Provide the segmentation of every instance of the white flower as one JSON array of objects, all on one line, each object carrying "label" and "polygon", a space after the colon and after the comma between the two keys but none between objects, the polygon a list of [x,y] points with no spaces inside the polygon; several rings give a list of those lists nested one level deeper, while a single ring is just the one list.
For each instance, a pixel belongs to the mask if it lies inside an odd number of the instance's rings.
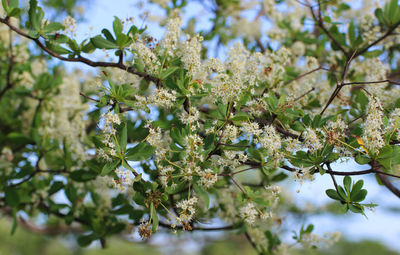
[{"label": "white flower", "polygon": [[268,150],[271,155],[276,153],[280,150],[282,143],[281,139],[279,135],[276,131],[274,127],[271,125],[267,125],[266,127],[265,125],[262,135],[263,136],[259,138],[259,142],[260,142],[262,147],[268,149]]},{"label": "white flower", "polygon": [[323,147],[322,143],[321,143],[319,138],[317,134],[314,129],[308,127],[304,133],[304,138],[308,148],[312,151],[316,151],[322,149]]},{"label": "white flower", "polygon": [[218,179],[218,175],[214,173],[211,169],[205,169],[204,171],[200,171],[199,174],[201,177],[199,183],[201,185],[205,187],[205,188],[209,188],[213,186]]},{"label": "white flower", "polygon": [[196,203],[197,205],[198,199],[197,197],[192,197],[192,198],[185,200],[179,201],[176,205],[177,208],[181,209],[181,211],[179,214],[179,220],[183,222],[190,222],[193,218],[194,215],[196,211],[195,207]]},{"label": "white flower", "polygon": [[173,56],[175,51],[177,50],[180,37],[181,30],[180,27],[182,23],[182,20],[178,17],[174,17],[176,18],[169,18],[166,27],[166,31],[163,38],[161,42],[162,47],[166,50],[167,54]]},{"label": "white flower", "polygon": [[64,33],[68,34],[69,32],[72,35],[74,35],[76,31],[76,23],[75,19],[70,16],[67,16],[62,22],[62,24],[65,28]]},{"label": "white flower", "polygon": [[250,202],[244,207],[240,208],[240,216],[247,224],[252,225],[254,224],[256,220],[258,215],[258,211],[256,209],[254,204]]},{"label": "white flower", "polygon": [[383,120],[384,115],[381,103],[378,98],[371,97],[368,106],[368,114],[366,119],[363,125],[363,135],[362,139],[365,143],[365,144],[368,149],[377,150],[381,148],[385,145],[384,137]]}]

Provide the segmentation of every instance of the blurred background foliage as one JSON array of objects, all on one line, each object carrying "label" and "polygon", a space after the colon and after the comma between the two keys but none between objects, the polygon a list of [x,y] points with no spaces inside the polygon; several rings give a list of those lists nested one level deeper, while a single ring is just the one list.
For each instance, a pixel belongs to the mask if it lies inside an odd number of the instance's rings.
[{"label": "blurred background foliage", "polygon": [[[223,254],[236,255],[255,255],[257,254],[247,241],[243,238],[232,235],[223,240],[216,240],[208,243],[198,251],[182,250],[185,246],[178,246],[174,249],[165,250],[162,245],[155,246],[150,244],[142,243],[134,243],[121,239],[110,239],[105,250],[95,246],[84,248],[79,247],[73,239],[67,236],[58,238],[40,235],[25,230],[19,227],[14,235],[10,235],[11,226],[11,222],[4,218],[0,220],[0,254],[3,255],[103,255],[112,255],[117,254],[122,255],[129,254],[142,255],[175,254],[200,255],[219,255]],[[343,238],[340,242],[326,250],[301,250],[294,248],[289,253],[293,255],[400,255],[400,253],[392,250],[378,242],[370,240],[363,240],[356,242],[348,241]]]}]

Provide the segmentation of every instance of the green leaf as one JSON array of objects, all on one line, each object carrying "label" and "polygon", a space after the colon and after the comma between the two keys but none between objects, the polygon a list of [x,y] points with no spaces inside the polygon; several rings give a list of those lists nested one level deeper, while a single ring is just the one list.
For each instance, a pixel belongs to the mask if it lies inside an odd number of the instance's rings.
[{"label": "green leaf", "polygon": [[125,123],[120,134],[119,144],[121,152],[125,152],[126,147],[127,143],[127,124]]},{"label": "green leaf", "polygon": [[19,0],[9,0],[8,3],[9,1],[9,6],[12,8],[18,8],[19,6]]},{"label": "green leaf", "polygon": [[44,28],[44,32],[47,33],[49,33],[60,30],[64,30],[66,28],[60,23],[56,22],[52,22],[50,23]]},{"label": "green leaf", "polygon": [[81,48],[82,51],[86,53],[90,53],[94,51],[96,48],[92,43],[90,40],[88,43],[84,44]]},{"label": "green leaf", "polygon": [[11,10],[8,4],[8,1],[6,0],[2,0],[2,4],[4,11],[8,14],[10,11]]},{"label": "green leaf", "polygon": [[127,160],[132,161],[140,161],[148,159],[148,158],[154,154],[155,150],[155,148],[143,142],[138,144],[135,147],[131,148],[128,149],[126,154],[125,155]]},{"label": "green leaf", "polygon": [[28,10],[29,17],[30,27],[36,30],[39,30],[40,28],[39,24],[37,24],[36,19],[36,12],[37,4],[38,4],[37,0],[30,0],[29,3],[29,12]]},{"label": "green leaf", "polygon": [[326,192],[327,196],[331,198],[332,199],[341,201],[342,200],[343,200],[339,195],[336,190],[332,189],[330,189],[326,190]]},{"label": "green leaf", "polygon": [[392,157],[393,149],[390,145],[387,145],[383,147],[379,150],[378,159],[383,159],[390,158]]},{"label": "green leaf", "polygon": [[369,58],[374,58],[379,56],[384,52],[381,50],[371,50],[373,51],[368,51],[363,54],[364,57]]},{"label": "green leaf", "polygon": [[348,206],[350,210],[351,211],[355,213],[363,213],[363,211],[362,207],[358,205],[348,204]]},{"label": "green leaf", "polygon": [[363,189],[358,192],[359,193],[353,194],[355,195],[351,197],[351,201],[356,202],[360,202],[364,200],[367,194],[368,193],[366,189]]},{"label": "green leaf", "polygon": [[354,184],[350,193],[350,197],[352,201],[354,201],[353,198],[355,196],[360,192],[362,188],[364,183],[363,180],[360,180],[358,181]]},{"label": "green leaf", "polygon": [[380,22],[380,23],[385,24],[386,24],[386,21],[384,17],[383,10],[381,8],[377,8],[374,13],[375,13],[375,15]]},{"label": "green leaf", "polygon": [[166,70],[163,70],[160,76],[160,79],[164,80],[165,79],[169,77],[171,75],[178,70],[179,70],[179,67],[171,67]]},{"label": "green leaf", "polygon": [[388,19],[390,20],[391,24],[394,24],[395,22],[394,18],[398,8],[398,0],[390,0],[388,7]]},{"label": "green leaf", "polygon": [[33,140],[27,136],[21,133],[12,132],[7,135],[6,140],[10,142],[15,145],[19,146],[23,146],[27,144],[33,143]]},{"label": "green leaf", "polygon": [[279,173],[273,176],[271,179],[272,182],[279,182],[287,178],[288,176],[288,175],[282,172],[280,173]]},{"label": "green leaf", "polygon": [[346,192],[343,188],[343,187],[339,185],[338,188],[338,193],[341,198],[342,199],[340,200],[347,201],[347,197]]},{"label": "green leaf", "polygon": [[114,15],[113,28],[114,32],[117,37],[118,37],[119,34],[122,33],[123,27],[121,22],[119,18],[115,16]]},{"label": "green leaf", "polygon": [[11,230],[11,233],[9,234],[13,235],[14,235],[14,234],[16,230],[18,225],[18,221],[17,217],[16,210],[13,209],[12,212],[13,218],[13,222]]},{"label": "green leaf", "polygon": [[49,194],[50,195],[51,195],[57,192],[63,188],[64,187],[64,183],[60,181],[57,181],[53,183],[50,188],[48,192]]},{"label": "green leaf", "polygon": [[254,198],[252,201],[259,205],[266,207],[270,205],[270,204],[269,200],[265,200],[264,198],[258,197],[259,198]]},{"label": "green leaf", "polygon": [[348,33],[350,42],[350,46],[351,45],[353,46],[356,39],[356,35],[355,30],[354,22],[352,19],[351,21],[348,28]]},{"label": "green leaf", "polygon": [[358,163],[360,165],[368,164],[371,160],[371,158],[369,158],[361,154],[360,154],[356,156],[355,159],[356,163]]},{"label": "green leaf", "polygon": [[349,176],[345,176],[343,180],[343,183],[345,188],[348,194],[351,190],[351,178]]},{"label": "green leaf", "polygon": [[[126,47],[129,42],[130,42],[130,38],[124,34],[120,33],[122,34],[118,34],[117,38],[116,43],[120,48],[122,48]],[[117,51],[116,54],[118,56],[122,53],[119,51]]]},{"label": "green leaf", "polygon": [[102,31],[100,32],[102,32],[104,36],[107,40],[112,42],[115,43],[116,41],[111,33],[108,29],[102,29]]},{"label": "green leaf", "polygon": [[56,44],[54,44],[48,41],[46,41],[46,44],[47,48],[48,48],[56,53],[61,55],[66,54],[70,54],[73,52],[60,46]]},{"label": "green leaf", "polygon": [[4,189],[5,196],[5,200],[7,204],[11,207],[14,207],[18,205],[20,200],[19,195],[16,188],[8,188],[8,187]]},{"label": "green leaf", "polygon": [[199,185],[195,184],[194,183],[193,187],[197,195],[199,195],[203,200],[205,204],[207,209],[209,209],[210,201],[208,193],[201,187]]},{"label": "green leaf", "polygon": [[152,219],[152,231],[153,233],[157,232],[158,227],[159,223],[159,220],[158,215],[154,207],[154,205],[152,202],[150,208],[150,212]]},{"label": "green leaf", "polygon": [[94,37],[90,39],[90,40],[95,47],[101,49],[116,49],[119,47],[115,43],[108,40],[99,35],[98,35]]},{"label": "green leaf", "polygon": [[118,159],[115,160],[104,165],[103,170],[102,168],[101,176],[105,176],[106,175],[117,168],[121,163],[122,162]]},{"label": "green leaf", "polygon": [[90,235],[85,235],[79,236],[77,239],[77,243],[78,241],[79,246],[84,247],[89,246],[92,242],[95,239],[93,234],[88,234]]},{"label": "green leaf", "polygon": [[16,17],[18,16],[22,13],[22,9],[18,8],[12,8],[8,14],[9,17]]},{"label": "green leaf", "polygon": [[90,171],[81,170],[77,170],[70,173],[69,176],[72,180],[79,182],[85,182],[92,179],[96,178],[97,174],[96,172]]}]

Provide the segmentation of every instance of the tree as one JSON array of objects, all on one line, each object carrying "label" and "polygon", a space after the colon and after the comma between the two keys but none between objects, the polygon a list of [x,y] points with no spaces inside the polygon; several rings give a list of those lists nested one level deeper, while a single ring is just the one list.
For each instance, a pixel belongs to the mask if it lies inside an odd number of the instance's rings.
[{"label": "tree", "polygon": [[[233,231],[245,235],[259,254],[283,254],[288,247],[281,241],[279,228],[284,213],[294,213],[280,194],[279,182],[286,178],[302,181],[318,179],[318,175],[331,175],[333,187],[326,187],[326,195],[334,200],[343,212],[364,214],[365,209],[377,206],[366,201],[367,191],[362,180],[354,181],[351,176],[373,174],[379,183],[400,198],[400,191],[392,182],[391,178],[398,178],[400,161],[399,134],[400,112],[398,54],[399,46],[397,34],[400,23],[400,8],[396,0],[374,4],[364,0],[362,7],[340,1],[283,0],[247,1],[216,0],[200,1],[206,11],[213,14],[212,28],[195,32],[196,18],[182,25],[182,17],[187,7],[197,1],[155,1],[168,15],[161,23],[165,27],[165,35],[158,41],[146,28],[129,19],[122,20],[115,16],[111,31],[103,29],[99,35],[80,41],[76,35],[76,21],[70,15],[61,22],[47,20],[50,14],[67,12],[73,16],[75,1],[44,1],[44,9],[34,0],[24,7],[18,0],[2,0],[0,35],[0,102],[2,111],[0,126],[1,167],[0,188],[2,212],[14,218],[13,232],[18,225],[35,231],[74,232],[80,245],[85,246],[98,239],[104,247],[107,237],[124,233],[136,226],[140,236],[146,240],[159,231]],[[334,242],[338,236],[333,234],[320,238],[313,234],[313,225],[308,225],[295,232],[294,240],[306,247],[317,247]],[[353,159],[360,165],[370,166],[367,170],[336,171],[332,164]],[[69,73],[64,66],[66,62],[80,63],[93,68],[95,75],[77,70]],[[228,44],[230,48],[224,59],[210,57],[212,49],[221,49]],[[34,225],[34,219],[39,213],[49,216],[44,229]],[[256,183],[239,177],[246,174],[256,176]],[[216,219],[221,220],[219,225],[202,224]],[[255,18],[250,18],[249,10],[256,10]],[[336,181],[337,176],[344,176],[343,184]]]}]

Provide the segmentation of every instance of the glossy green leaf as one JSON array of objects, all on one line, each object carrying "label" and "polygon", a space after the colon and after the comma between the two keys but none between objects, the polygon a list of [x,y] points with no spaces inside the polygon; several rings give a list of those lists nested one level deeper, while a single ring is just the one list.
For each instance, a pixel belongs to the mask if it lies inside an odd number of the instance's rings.
[{"label": "glossy green leaf", "polygon": [[198,195],[203,199],[204,203],[205,204],[207,209],[209,208],[210,204],[210,199],[207,191],[206,191],[200,186],[196,184],[194,185],[193,186],[193,187],[197,195]]},{"label": "glossy green leaf", "polygon": [[343,200],[339,195],[336,190],[332,189],[329,189],[325,191],[327,196],[331,198],[332,199],[341,201],[342,200]]},{"label": "glossy green leaf", "polygon": [[118,159],[115,159],[114,161],[106,163],[103,168],[101,172],[101,176],[105,176],[106,175],[117,168],[121,163],[122,162]]},{"label": "glossy green leaf", "polygon": [[116,49],[119,47],[116,44],[106,39],[99,35],[96,36],[90,39],[92,43],[96,48],[103,49]]},{"label": "glossy green leaf", "polygon": [[154,154],[155,150],[155,148],[154,147],[142,142],[143,143],[140,143],[134,147],[128,149],[126,155],[125,155],[127,160],[132,161],[139,161],[146,160]]},{"label": "glossy green leaf", "polygon": [[117,37],[118,37],[119,34],[122,33],[123,27],[121,22],[119,18],[115,16],[114,15],[113,28],[114,32]]}]

